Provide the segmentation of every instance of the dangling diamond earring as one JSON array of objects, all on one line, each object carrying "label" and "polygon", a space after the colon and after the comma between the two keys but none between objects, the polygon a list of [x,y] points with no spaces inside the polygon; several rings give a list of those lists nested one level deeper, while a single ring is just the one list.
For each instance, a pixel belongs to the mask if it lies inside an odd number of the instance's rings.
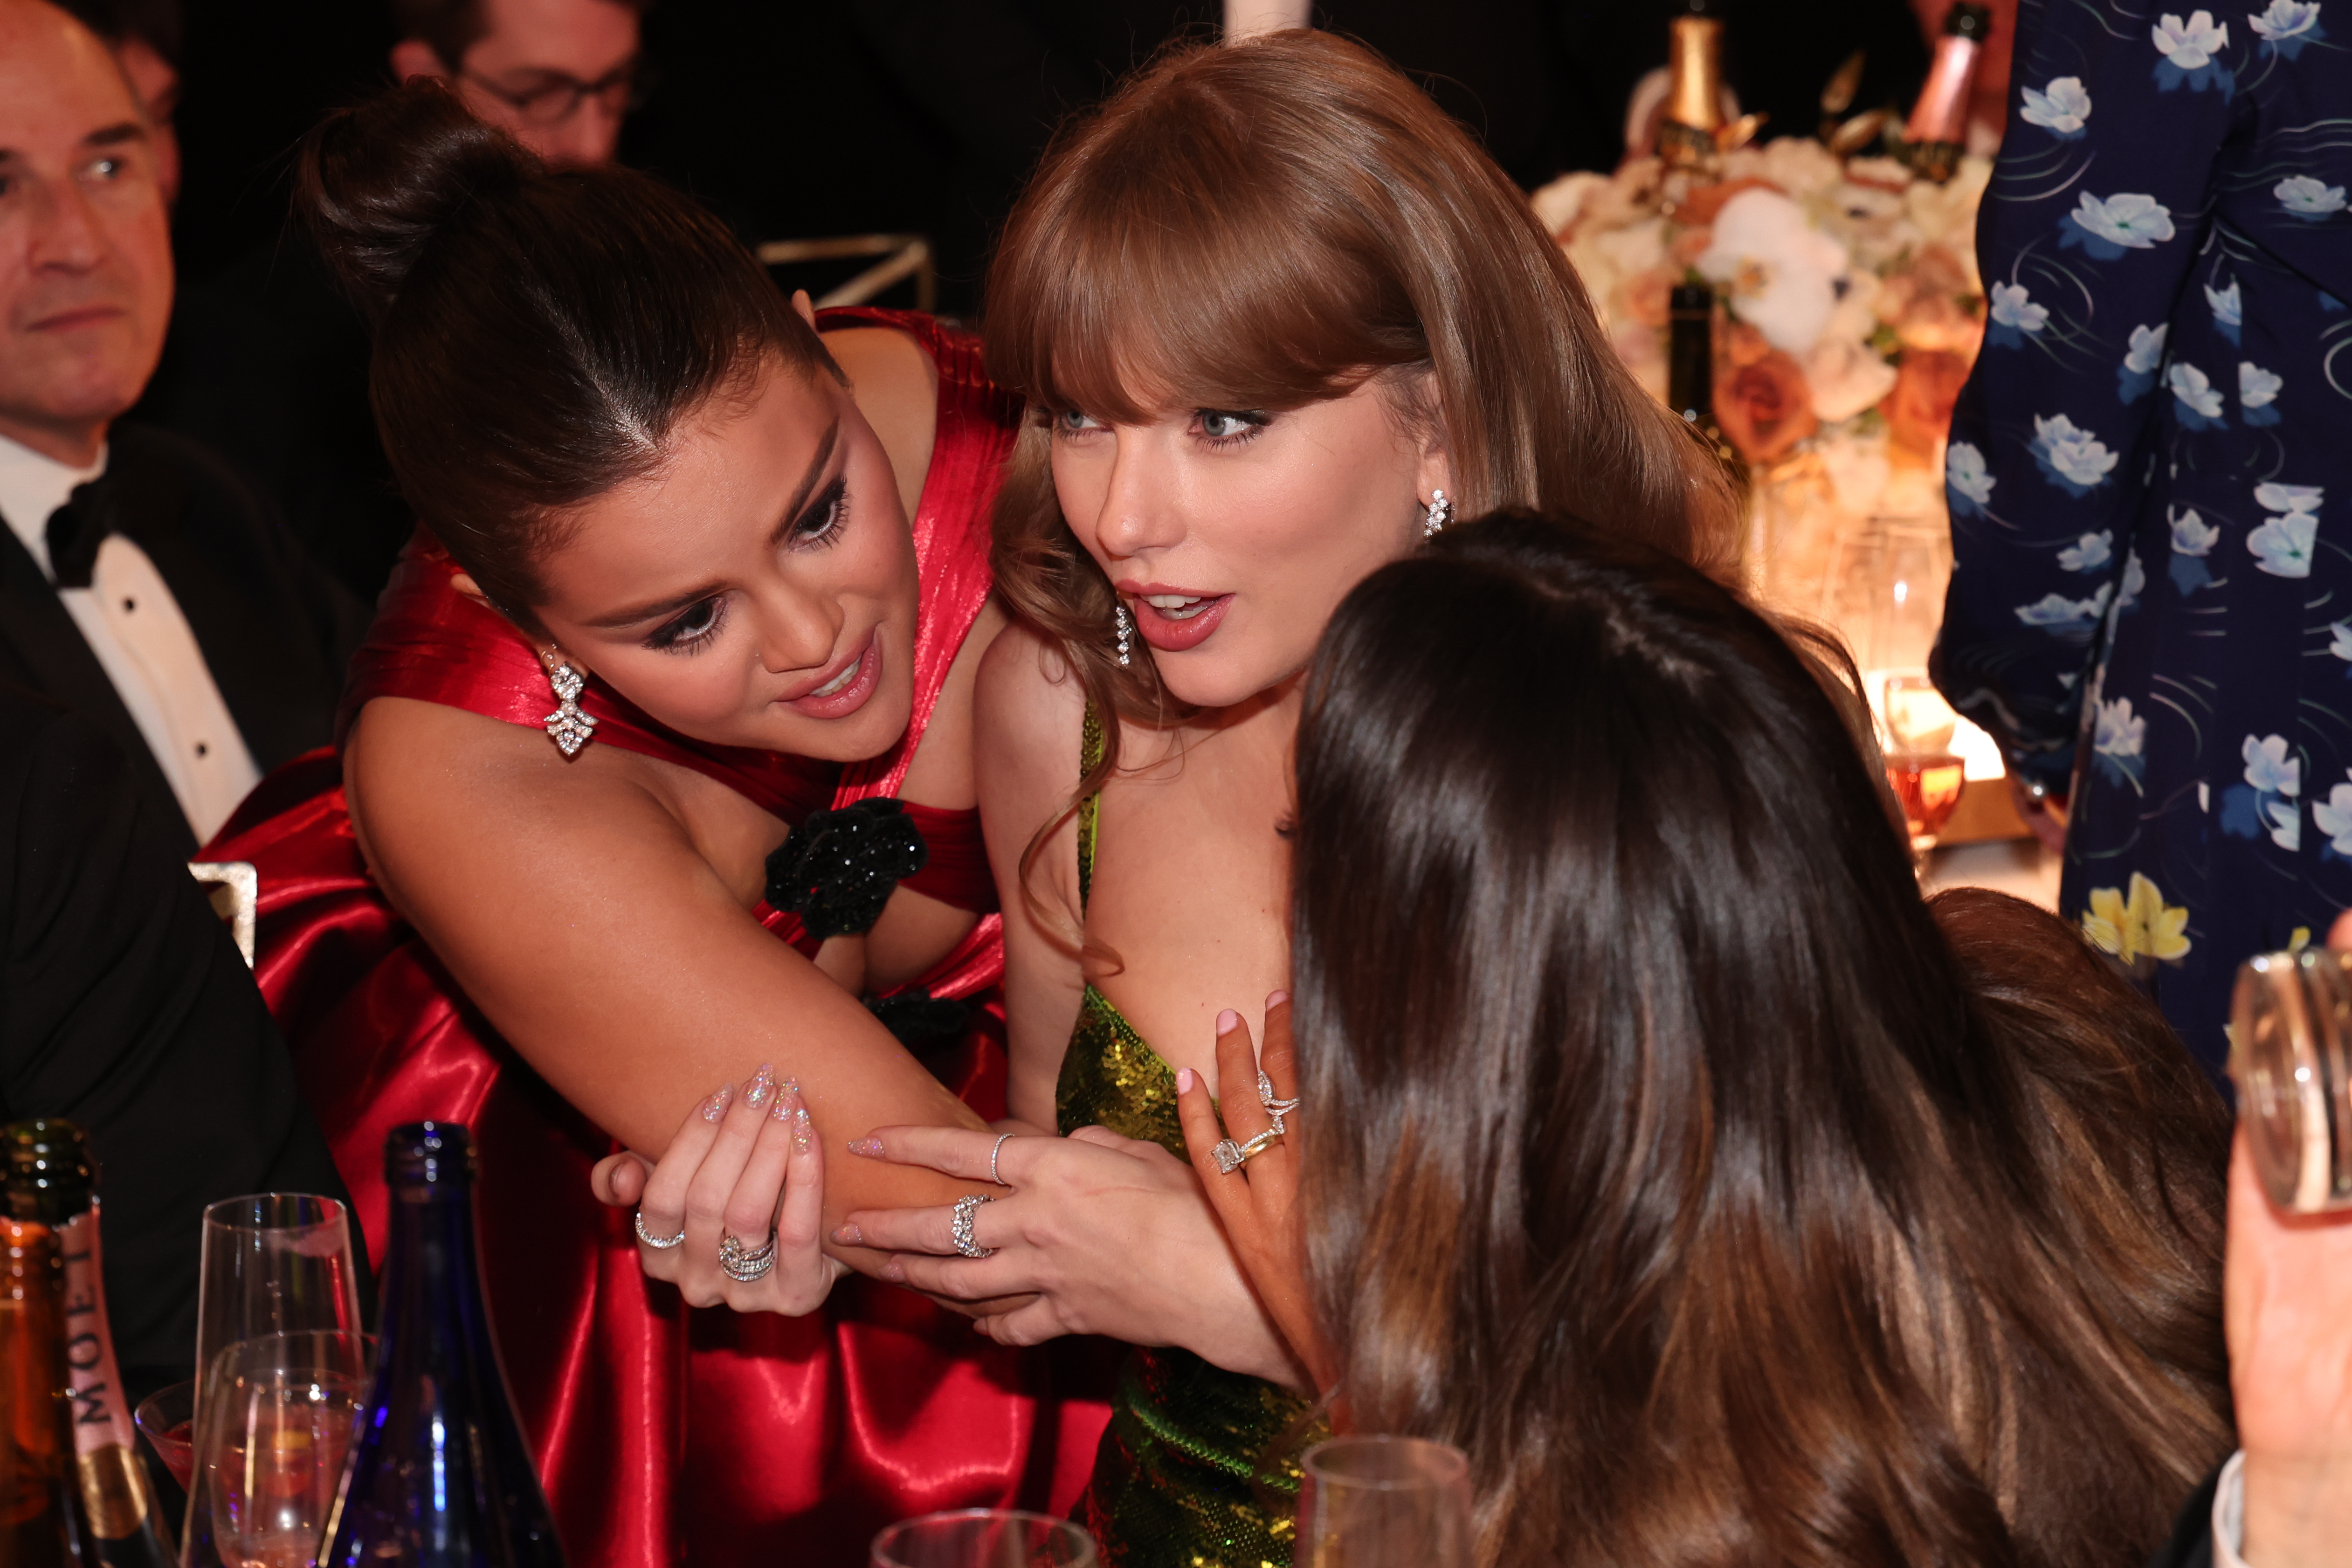
[{"label": "dangling diamond earring", "polygon": [[539,653],[560,707],[542,720],[547,733],[567,759],[575,756],[593,737],[597,719],[580,710],[576,700],[584,688],[584,677],[572,667],[561,650],[551,646]]},{"label": "dangling diamond earring", "polygon": [[1434,539],[1450,522],[1454,509],[1453,504],[1443,489],[1433,489],[1431,500],[1426,508],[1423,527],[1424,540]]},{"label": "dangling diamond earring", "polygon": [[1119,668],[1130,667],[1130,640],[1134,631],[1134,623],[1126,606],[1121,603],[1115,607],[1116,658]]}]

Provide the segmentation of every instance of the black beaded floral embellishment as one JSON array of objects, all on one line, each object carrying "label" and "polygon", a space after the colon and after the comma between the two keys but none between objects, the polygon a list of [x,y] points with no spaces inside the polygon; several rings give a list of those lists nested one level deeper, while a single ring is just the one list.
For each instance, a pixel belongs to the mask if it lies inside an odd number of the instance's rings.
[{"label": "black beaded floral embellishment", "polygon": [[928,862],[928,848],[919,830],[895,797],[877,796],[859,800],[839,809],[814,813],[791,832],[783,845],[767,858],[766,900],[774,908],[800,914],[806,929],[818,939],[864,932],[876,923],[899,881],[919,873]]}]

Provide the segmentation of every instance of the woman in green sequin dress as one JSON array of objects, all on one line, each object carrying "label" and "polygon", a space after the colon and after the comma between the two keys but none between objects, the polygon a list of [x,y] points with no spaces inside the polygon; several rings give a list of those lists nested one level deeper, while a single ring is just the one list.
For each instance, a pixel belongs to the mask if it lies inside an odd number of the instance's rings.
[{"label": "woman in green sequin dress", "polygon": [[[1719,475],[1617,363],[1571,272],[1517,189],[1418,87],[1360,47],[1324,34],[1293,32],[1165,57],[1056,145],[1010,221],[987,287],[990,372],[1027,396],[1034,417],[1012,457],[996,521],[998,585],[1017,623],[982,670],[977,753],[984,826],[1005,911],[1013,1115],[1066,1139],[1016,1138],[1000,1152],[1003,1191],[972,1222],[989,1259],[901,1258],[908,1281],[951,1296],[1043,1295],[982,1326],[1015,1343],[1077,1329],[1136,1342],[1080,1514],[1118,1565],[1247,1568],[1289,1562],[1298,1450],[1315,1431],[1306,1378],[1245,1289],[1188,1164],[1173,1106],[1176,1068],[1213,1075],[1213,1019],[1286,984],[1289,763],[1300,674],[1332,609],[1353,584],[1440,529],[1452,510],[1549,502],[1692,557],[1705,556],[1730,507]],[[990,1142],[883,1131],[885,1158],[929,1160],[985,1180]],[[943,1213],[853,1215],[867,1243],[946,1252]]]}]

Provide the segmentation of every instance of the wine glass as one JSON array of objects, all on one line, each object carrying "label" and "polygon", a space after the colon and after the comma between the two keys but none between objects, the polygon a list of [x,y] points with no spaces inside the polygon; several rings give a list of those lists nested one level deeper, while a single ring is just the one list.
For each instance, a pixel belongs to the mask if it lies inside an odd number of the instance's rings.
[{"label": "wine glass", "polygon": [[1306,1453],[1298,1516],[1298,1568],[1470,1568],[1474,1548],[1467,1458],[1458,1447],[1418,1438],[1374,1436],[1339,1438],[1317,1445]]},{"label": "wine glass", "polygon": [[307,1330],[358,1333],[362,1328],[354,1255],[347,1209],[335,1199],[302,1194],[262,1194],[221,1200],[205,1208],[202,1239],[194,1410],[205,1411],[204,1383],[215,1358],[231,1343],[259,1336]]},{"label": "wine glass", "polygon": [[189,1485],[194,1461],[194,1382],[189,1381],[174,1384],[156,1392],[138,1406],[132,1419],[184,1493]]},{"label": "wine glass", "polygon": [[1093,1537],[1074,1523],[1038,1513],[1017,1510],[971,1509],[929,1514],[891,1524],[877,1534],[871,1545],[870,1568],[1097,1568],[1099,1557]]},{"label": "wine glass", "polygon": [[1889,744],[1885,762],[1889,784],[1902,806],[1915,858],[1925,858],[1958,804],[1966,784],[1965,762],[1951,750],[1958,717],[1924,673],[1890,675],[1883,684],[1882,715]]},{"label": "wine glass", "polygon": [[372,1356],[367,1338],[356,1332],[314,1331],[257,1335],[224,1347],[209,1370],[199,1415],[181,1568],[313,1568],[320,1551],[367,1387]]}]

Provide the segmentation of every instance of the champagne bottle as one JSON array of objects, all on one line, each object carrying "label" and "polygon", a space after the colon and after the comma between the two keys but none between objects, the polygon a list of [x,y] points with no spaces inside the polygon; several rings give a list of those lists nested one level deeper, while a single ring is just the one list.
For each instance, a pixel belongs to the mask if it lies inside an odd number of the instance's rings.
[{"label": "champagne bottle", "polygon": [[1992,25],[1989,8],[1971,0],[1955,0],[1947,14],[1927,80],[1906,123],[1904,136],[1906,159],[1920,176],[1940,184],[1952,178],[1964,150],[1976,73]]},{"label": "champagne bottle", "polygon": [[1680,0],[1670,22],[1668,90],[1659,122],[1657,143],[1659,155],[1669,167],[1690,168],[1712,165],[1718,154],[1717,133],[1723,128],[1721,60],[1723,23],[1718,13],[1721,0]]},{"label": "champagne bottle", "polygon": [[1669,294],[1668,405],[1744,488],[1747,469],[1738,453],[1721,430],[1713,410],[1714,354],[1713,350],[1714,292],[1706,284],[1687,282],[1675,287]]},{"label": "champagne bottle", "polygon": [[390,1232],[380,1289],[377,1361],[339,1495],[328,1522],[321,1568],[559,1568],[565,1562],[494,1345],[481,1289],[472,1198],[474,1163],[467,1127],[458,1123],[425,1121],[395,1128],[386,1139],[385,1163],[391,1195]]},{"label": "champagne bottle", "polygon": [[37,1194],[21,1191],[12,1172],[5,1182],[6,1203],[0,1206],[0,1561],[15,1568],[83,1568],[90,1537],[76,1468],[59,1245],[54,1228],[26,1210],[37,1209]]},{"label": "champagne bottle", "polygon": [[165,1543],[160,1500],[139,1456],[136,1434],[117,1363],[105,1303],[100,1264],[100,1212],[93,1170],[81,1129],[61,1119],[37,1118],[14,1122],[0,1131],[7,1163],[11,1209],[20,1217],[32,1217],[51,1227],[57,1238],[62,1269],[62,1308],[77,1479],[97,1562],[110,1568],[169,1568],[174,1557]]}]

